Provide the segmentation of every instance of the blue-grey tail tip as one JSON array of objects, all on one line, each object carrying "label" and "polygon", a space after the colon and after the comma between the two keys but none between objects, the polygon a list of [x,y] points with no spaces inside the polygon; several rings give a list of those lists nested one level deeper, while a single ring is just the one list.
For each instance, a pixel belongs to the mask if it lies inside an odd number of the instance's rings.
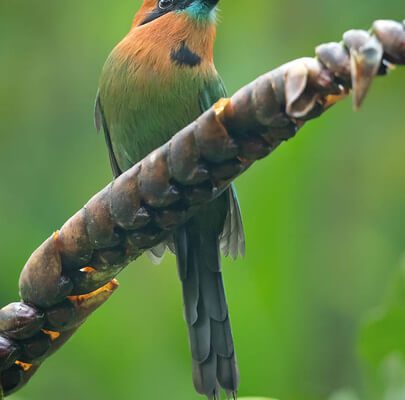
[{"label": "blue-grey tail tip", "polygon": [[[207,396],[207,399],[210,400],[220,400],[221,398],[221,393],[220,389],[216,389],[218,390],[215,390],[212,396]],[[235,391],[226,391],[226,396],[227,400],[237,400],[238,398],[237,392]]]},{"label": "blue-grey tail tip", "polygon": [[207,399],[210,400],[220,400],[221,398],[221,390],[218,386],[213,392],[211,396],[207,396]]},{"label": "blue-grey tail tip", "polygon": [[[238,395],[236,391],[230,391],[226,390],[226,396],[227,400],[236,400],[238,399]],[[214,397],[213,398],[209,398],[209,400],[220,400],[221,396],[220,395],[220,391],[217,391]]]}]

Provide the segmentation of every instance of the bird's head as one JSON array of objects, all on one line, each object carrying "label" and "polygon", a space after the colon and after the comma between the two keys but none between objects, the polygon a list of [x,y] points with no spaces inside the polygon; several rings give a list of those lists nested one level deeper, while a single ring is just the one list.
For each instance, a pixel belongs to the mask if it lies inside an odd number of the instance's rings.
[{"label": "bird's head", "polygon": [[218,0],[144,0],[142,5],[135,17],[131,30],[125,39],[119,44],[121,54],[124,54],[123,59],[128,55],[136,55],[136,62],[166,71],[172,71],[174,66],[180,67],[184,73],[184,69],[202,74],[202,71],[213,73],[213,52],[216,33],[216,15]]},{"label": "bird's head", "polygon": [[135,17],[134,26],[139,26],[147,24],[159,19],[168,14],[186,15],[197,22],[207,22],[214,23],[216,19],[216,11],[219,0],[144,0],[143,5]]}]

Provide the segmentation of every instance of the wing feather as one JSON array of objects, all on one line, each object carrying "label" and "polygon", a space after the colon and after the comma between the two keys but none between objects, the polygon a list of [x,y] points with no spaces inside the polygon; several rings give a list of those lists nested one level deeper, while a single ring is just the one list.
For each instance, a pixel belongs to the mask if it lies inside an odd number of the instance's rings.
[{"label": "wing feather", "polygon": [[94,119],[97,132],[104,131],[105,139],[108,150],[112,171],[115,178],[122,174],[122,172],[119,166],[115,155],[113,149],[111,138],[106,120],[104,116],[103,108],[101,103],[100,92],[98,91],[96,97]]},{"label": "wing feather", "polygon": [[[229,201],[228,212],[221,238],[220,245],[222,253],[225,257],[229,255],[234,259],[236,259],[239,253],[242,257],[245,255],[245,238],[241,212],[234,184],[229,188]],[[201,111],[204,112],[210,108],[213,104],[221,98],[227,97],[227,92],[224,84],[220,76],[217,74],[217,78],[206,84],[200,95],[200,103]]]}]

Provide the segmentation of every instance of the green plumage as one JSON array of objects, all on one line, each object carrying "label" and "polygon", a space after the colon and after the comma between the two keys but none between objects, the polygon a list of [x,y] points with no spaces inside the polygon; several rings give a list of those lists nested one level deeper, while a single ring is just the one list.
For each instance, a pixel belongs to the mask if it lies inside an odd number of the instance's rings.
[{"label": "green plumage", "polygon": [[[185,316],[188,325],[193,362],[193,378],[196,389],[210,399],[217,398],[219,386],[235,396],[239,380],[228,312],[223,285],[220,262],[220,246],[226,255],[237,256],[238,252],[244,253],[244,239],[240,213],[235,193],[232,188],[218,199],[206,206],[184,226],[176,231],[169,245],[176,252],[180,279],[182,280]],[[194,120],[215,102],[226,94],[222,80],[213,68],[212,74],[198,73],[198,65],[194,68],[174,65],[168,78],[152,70],[140,76],[136,58],[119,56],[113,51],[103,69],[96,105],[96,124],[99,129],[103,128],[109,150],[112,168],[115,176],[130,168],[153,150],[166,142],[177,132]],[[161,257],[165,246],[153,250],[154,256]]]},{"label": "green plumage", "polygon": [[123,62],[116,60],[113,53],[107,61],[102,74],[99,93],[100,101],[111,139],[113,152],[121,169],[125,171],[153,150],[169,140],[174,134],[199,116],[204,108],[212,105],[212,101],[224,96],[225,92],[221,81],[218,76],[203,78],[188,70],[181,71],[179,67],[174,67],[173,75],[168,83],[159,76],[154,76],[153,72],[141,80],[130,70],[134,68],[130,60]]}]

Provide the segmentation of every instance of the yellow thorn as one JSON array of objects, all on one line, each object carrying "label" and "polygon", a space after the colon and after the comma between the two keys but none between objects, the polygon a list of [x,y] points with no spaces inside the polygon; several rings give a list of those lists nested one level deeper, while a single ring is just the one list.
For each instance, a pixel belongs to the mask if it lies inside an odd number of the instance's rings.
[{"label": "yellow thorn", "polygon": [[74,296],[70,296],[67,298],[71,301],[80,305],[83,302],[104,292],[109,291],[114,291],[119,285],[119,284],[118,280],[114,279],[113,279],[105,285],[98,289],[90,293],[82,295]]},{"label": "yellow thorn", "polygon": [[223,112],[228,104],[230,103],[230,99],[228,98],[222,98],[216,102],[213,106],[213,109],[217,116],[218,116],[223,113]]},{"label": "yellow thorn", "polygon": [[61,333],[55,331],[43,330],[42,331],[42,332],[49,336],[51,340],[51,341],[55,341],[56,340],[60,337]]},{"label": "yellow thorn", "polygon": [[331,107],[340,101],[344,99],[348,96],[348,92],[345,91],[340,94],[336,95],[328,95],[324,100],[324,108],[327,109]]},{"label": "yellow thorn", "polygon": [[89,273],[96,271],[93,267],[89,266],[88,266],[86,267],[85,267],[79,270],[82,272]]},{"label": "yellow thorn", "polygon": [[15,364],[19,366],[23,369],[24,372],[28,372],[33,366],[32,364],[26,363],[20,361],[16,361]]}]

